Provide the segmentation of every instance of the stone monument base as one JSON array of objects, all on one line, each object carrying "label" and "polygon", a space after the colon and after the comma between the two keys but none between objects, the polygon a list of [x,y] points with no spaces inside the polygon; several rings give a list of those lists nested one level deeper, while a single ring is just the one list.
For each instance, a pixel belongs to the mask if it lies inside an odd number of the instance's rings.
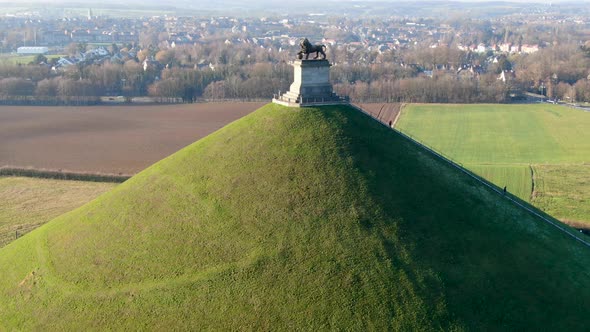
[{"label": "stone monument base", "polygon": [[294,81],[287,92],[274,97],[272,101],[275,103],[291,107],[321,106],[326,105],[336,105],[349,104],[349,99],[341,97],[334,93],[329,78],[329,68],[331,66],[327,60],[297,60],[290,64],[294,67]]},{"label": "stone monument base", "polygon": [[300,98],[286,97],[282,95],[272,99],[272,102],[278,104],[285,106],[292,107],[306,107],[317,106],[340,105],[346,105],[350,104],[349,98],[345,98],[335,95],[335,98]]}]

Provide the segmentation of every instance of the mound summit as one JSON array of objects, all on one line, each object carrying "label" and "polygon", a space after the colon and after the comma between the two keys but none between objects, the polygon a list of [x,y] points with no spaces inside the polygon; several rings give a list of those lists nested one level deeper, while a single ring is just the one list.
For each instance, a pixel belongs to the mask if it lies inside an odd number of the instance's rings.
[{"label": "mound summit", "polygon": [[495,193],[348,106],[292,109],[270,104],[157,163],[92,202],[58,218],[0,250],[0,330],[142,329],[307,330],[343,329],[456,330],[584,330],[590,325],[590,250],[529,215]]}]

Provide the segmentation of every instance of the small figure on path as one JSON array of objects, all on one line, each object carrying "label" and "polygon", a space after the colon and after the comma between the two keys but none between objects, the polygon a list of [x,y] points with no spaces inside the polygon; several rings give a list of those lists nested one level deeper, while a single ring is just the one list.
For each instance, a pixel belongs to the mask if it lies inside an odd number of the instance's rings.
[{"label": "small figure on path", "polygon": [[507,187],[505,185],[503,189],[503,194],[505,195],[507,191]]}]

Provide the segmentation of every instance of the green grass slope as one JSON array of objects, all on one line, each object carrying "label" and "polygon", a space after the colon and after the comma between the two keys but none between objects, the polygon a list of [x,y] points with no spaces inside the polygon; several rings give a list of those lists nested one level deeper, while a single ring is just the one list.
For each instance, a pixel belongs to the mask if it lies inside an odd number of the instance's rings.
[{"label": "green grass slope", "polygon": [[333,107],[293,109],[270,104],[161,161],[87,205],[62,216],[0,250],[0,329],[46,330],[125,329],[321,330],[325,329],[472,330],[507,329],[524,330],[584,330],[589,324],[590,288],[590,250],[529,215],[496,194],[351,108]]}]

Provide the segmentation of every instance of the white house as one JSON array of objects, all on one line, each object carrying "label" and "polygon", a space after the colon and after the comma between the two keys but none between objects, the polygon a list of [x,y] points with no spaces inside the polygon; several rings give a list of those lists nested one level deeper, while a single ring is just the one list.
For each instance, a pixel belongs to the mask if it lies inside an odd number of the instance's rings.
[{"label": "white house", "polygon": [[48,48],[46,47],[18,47],[17,50],[17,54],[23,54],[21,55],[30,54],[44,54],[48,53]]}]

